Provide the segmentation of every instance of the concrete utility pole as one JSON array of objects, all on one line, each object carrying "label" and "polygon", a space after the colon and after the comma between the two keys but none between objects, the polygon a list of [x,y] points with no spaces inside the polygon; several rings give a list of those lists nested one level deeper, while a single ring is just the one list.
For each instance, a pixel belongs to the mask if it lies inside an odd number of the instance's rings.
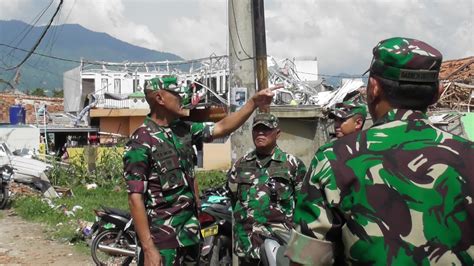
[{"label": "concrete utility pole", "polygon": [[[247,100],[255,94],[256,88],[254,45],[254,39],[252,17],[252,0],[228,0],[229,50],[230,86],[230,94],[237,88],[247,88]],[[243,124],[241,128],[234,132],[231,137],[231,160],[234,162],[253,148],[253,144],[251,140],[251,130],[252,118],[251,118]],[[237,107],[231,105],[231,111],[235,111]],[[232,95],[230,98],[233,99]]]}]

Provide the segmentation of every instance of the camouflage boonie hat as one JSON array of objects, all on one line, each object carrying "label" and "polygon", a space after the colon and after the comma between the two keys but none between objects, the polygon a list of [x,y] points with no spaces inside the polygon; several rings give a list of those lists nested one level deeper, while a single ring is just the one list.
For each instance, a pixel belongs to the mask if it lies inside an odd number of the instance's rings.
[{"label": "camouflage boonie hat", "polygon": [[273,129],[278,127],[279,123],[279,122],[278,118],[274,115],[269,113],[258,113],[254,118],[253,122],[252,127],[254,127],[260,124],[262,124],[268,127]]},{"label": "camouflage boonie hat", "polygon": [[168,91],[180,93],[181,89],[178,85],[176,76],[165,76],[161,77],[156,77],[146,81],[145,88],[145,89],[153,91],[157,91],[161,89],[168,90]]},{"label": "camouflage boonie hat", "polygon": [[357,114],[361,115],[365,119],[367,115],[367,109],[365,104],[356,102],[354,101],[346,101],[341,103],[337,103],[333,109],[329,111],[329,118],[332,119],[338,118],[345,119],[349,118]]},{"label": "camouflage boonie hat", "polygon": [[379,42],[377,46],[373,48],[373,58],[369,69],[364,74],[369,71],[373,74],[390,80],[412,82],[437,82],[442,59],[442,54],[436,49],[424,42],[414,39],[395,37]]}]

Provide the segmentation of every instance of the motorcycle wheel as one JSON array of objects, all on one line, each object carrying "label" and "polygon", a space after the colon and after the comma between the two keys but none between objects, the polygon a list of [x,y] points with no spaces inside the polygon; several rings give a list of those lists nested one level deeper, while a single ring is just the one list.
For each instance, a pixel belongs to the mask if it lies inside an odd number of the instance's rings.
[{"label": "motorcycle wheel", "polygon": [[91,254],[94,261],[96,265],[129,265],[134,258],[134,256],[118,255],[110,254],[106,252],[99,249],[99,245],[112,246],[116,248],[126,249],[130,249],[130,245],[134,243],[133,238],[127,233],[123,233],[120,239],[116,240],[120,230],[107,230],[103,231],[96,236],[92,242],[91,247]]},{"label": "motorcycle wheel", "polygon": [[231,251],[226,248],[223,244],[223,241],[221,237],[217,237],[215,240],[215,243],[211,251],[209,263],[210,266],[230,266],[232,263],[232,255]]},{"label": "motorcycle wheel", "polygon": [[9,190],[7,185],[2,185],[0,195],[0,209],[4,209],[6,207],[8,200],[9,194]]}]

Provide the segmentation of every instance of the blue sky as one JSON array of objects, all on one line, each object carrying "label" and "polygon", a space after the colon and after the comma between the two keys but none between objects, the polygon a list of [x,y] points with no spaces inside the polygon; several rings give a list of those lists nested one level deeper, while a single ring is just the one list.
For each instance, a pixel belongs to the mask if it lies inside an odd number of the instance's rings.
[{"label": "blue sky", "polygon": [[[474,55],[474,0],[399,0],[395,1],[391,0],[265,0],[266,14],[267,48],[269,54],[279,57],[318,57],[320,73],[329,74],[347,73],[352,74],[360,74],[369,65],[372,47],[380,40],[395,36],[411,37],[423,40],[440,50],[446,59],[460,58]],[[227,25],[227,1],[223,0],[66,0],[57,23],[78,23],[91,30],[107,33],[121,40],[140,46],[161,51],[172,52],[188,59],[204,57],[213,53],[225,54],[228,48]],[[30,23],[52,0],[0,0],[0,20],[16,19]],[[44,24],[54,11],[51,7],[39,23]],[[60,0],[54,0],[52,6],[57,6]]]}]

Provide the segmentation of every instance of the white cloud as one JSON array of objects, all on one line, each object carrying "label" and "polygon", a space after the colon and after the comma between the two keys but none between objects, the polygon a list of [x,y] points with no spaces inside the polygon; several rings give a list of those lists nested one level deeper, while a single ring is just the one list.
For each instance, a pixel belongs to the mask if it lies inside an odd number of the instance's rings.
[{"label": "white cloud", "polygon": [[[473,34],[474,4],[473,0],[400,0],[396,1],[380,0],[300,0],[296,1],[280,0],[266,0],[265,5],[268,54],[282,57],[317,56],[321,73],[330,74],[347,73],[358,74],[368,66],[371,56],[371,48],[382,39],[395,36],[413,37],[427,42],[440,50],[446,59],[451,59],[474,55],[474,38]],[[105,32],[124,41],[147,48],[161,51],[172,52],[185,58],[205,57],[212,53],[223,54],[228,50],[227,31],[227,0],[219,0],[66,0],[61,17],[62,21],[76,2],[66,23],[78,23],[94,31]],[[35,15],[48,4],[50,0],[20,0],[10,1],[2,0],[0,19],[21,19],[29,23]]]},{"label": "white cloud", "polygon": [[206,57],[213,53],[221,55],[226,53],[227,49],[226,45],[227,33],[227,17],[225,4],[214,1],[199,0],[198,7],[194,12],[195,16],[189,16],[177,15],[167,20],[167,30],[162,33],[163,39],[166,47],[169,47],[169,50],[181,55],[185,58],[191,58]]},{"label": "white cloud", "polygon": [[65,6],[63,7],[64,13],[68,12],[72,7],[72,11],[66,23],[76,23],[94,31],[105,32],[118,39],[143,47],[159,50],[165,50],[163,43],[150,29],[148,25],[138,24],[132,21],[128,16],[121,0],[109,0],[105,1],[91,0],[82,0],[78,1],[65,1]]},{"label": "white cloud", "polygon": [[472,0],[457,1],[455,5],[450,1],[415,1],[411,0],[393,1],[298,1],[274,0],[275,9],[267,11],[267,46],[270,53],[282,56],[318,56],[321,71],[329,73],[360,73],[368,65],[371,55],[371,49],[380,40],[395,36],[413,37],[425,41],[437,48],[448,58],[457,58],[474,54],[473,19],[473,4]]}]

